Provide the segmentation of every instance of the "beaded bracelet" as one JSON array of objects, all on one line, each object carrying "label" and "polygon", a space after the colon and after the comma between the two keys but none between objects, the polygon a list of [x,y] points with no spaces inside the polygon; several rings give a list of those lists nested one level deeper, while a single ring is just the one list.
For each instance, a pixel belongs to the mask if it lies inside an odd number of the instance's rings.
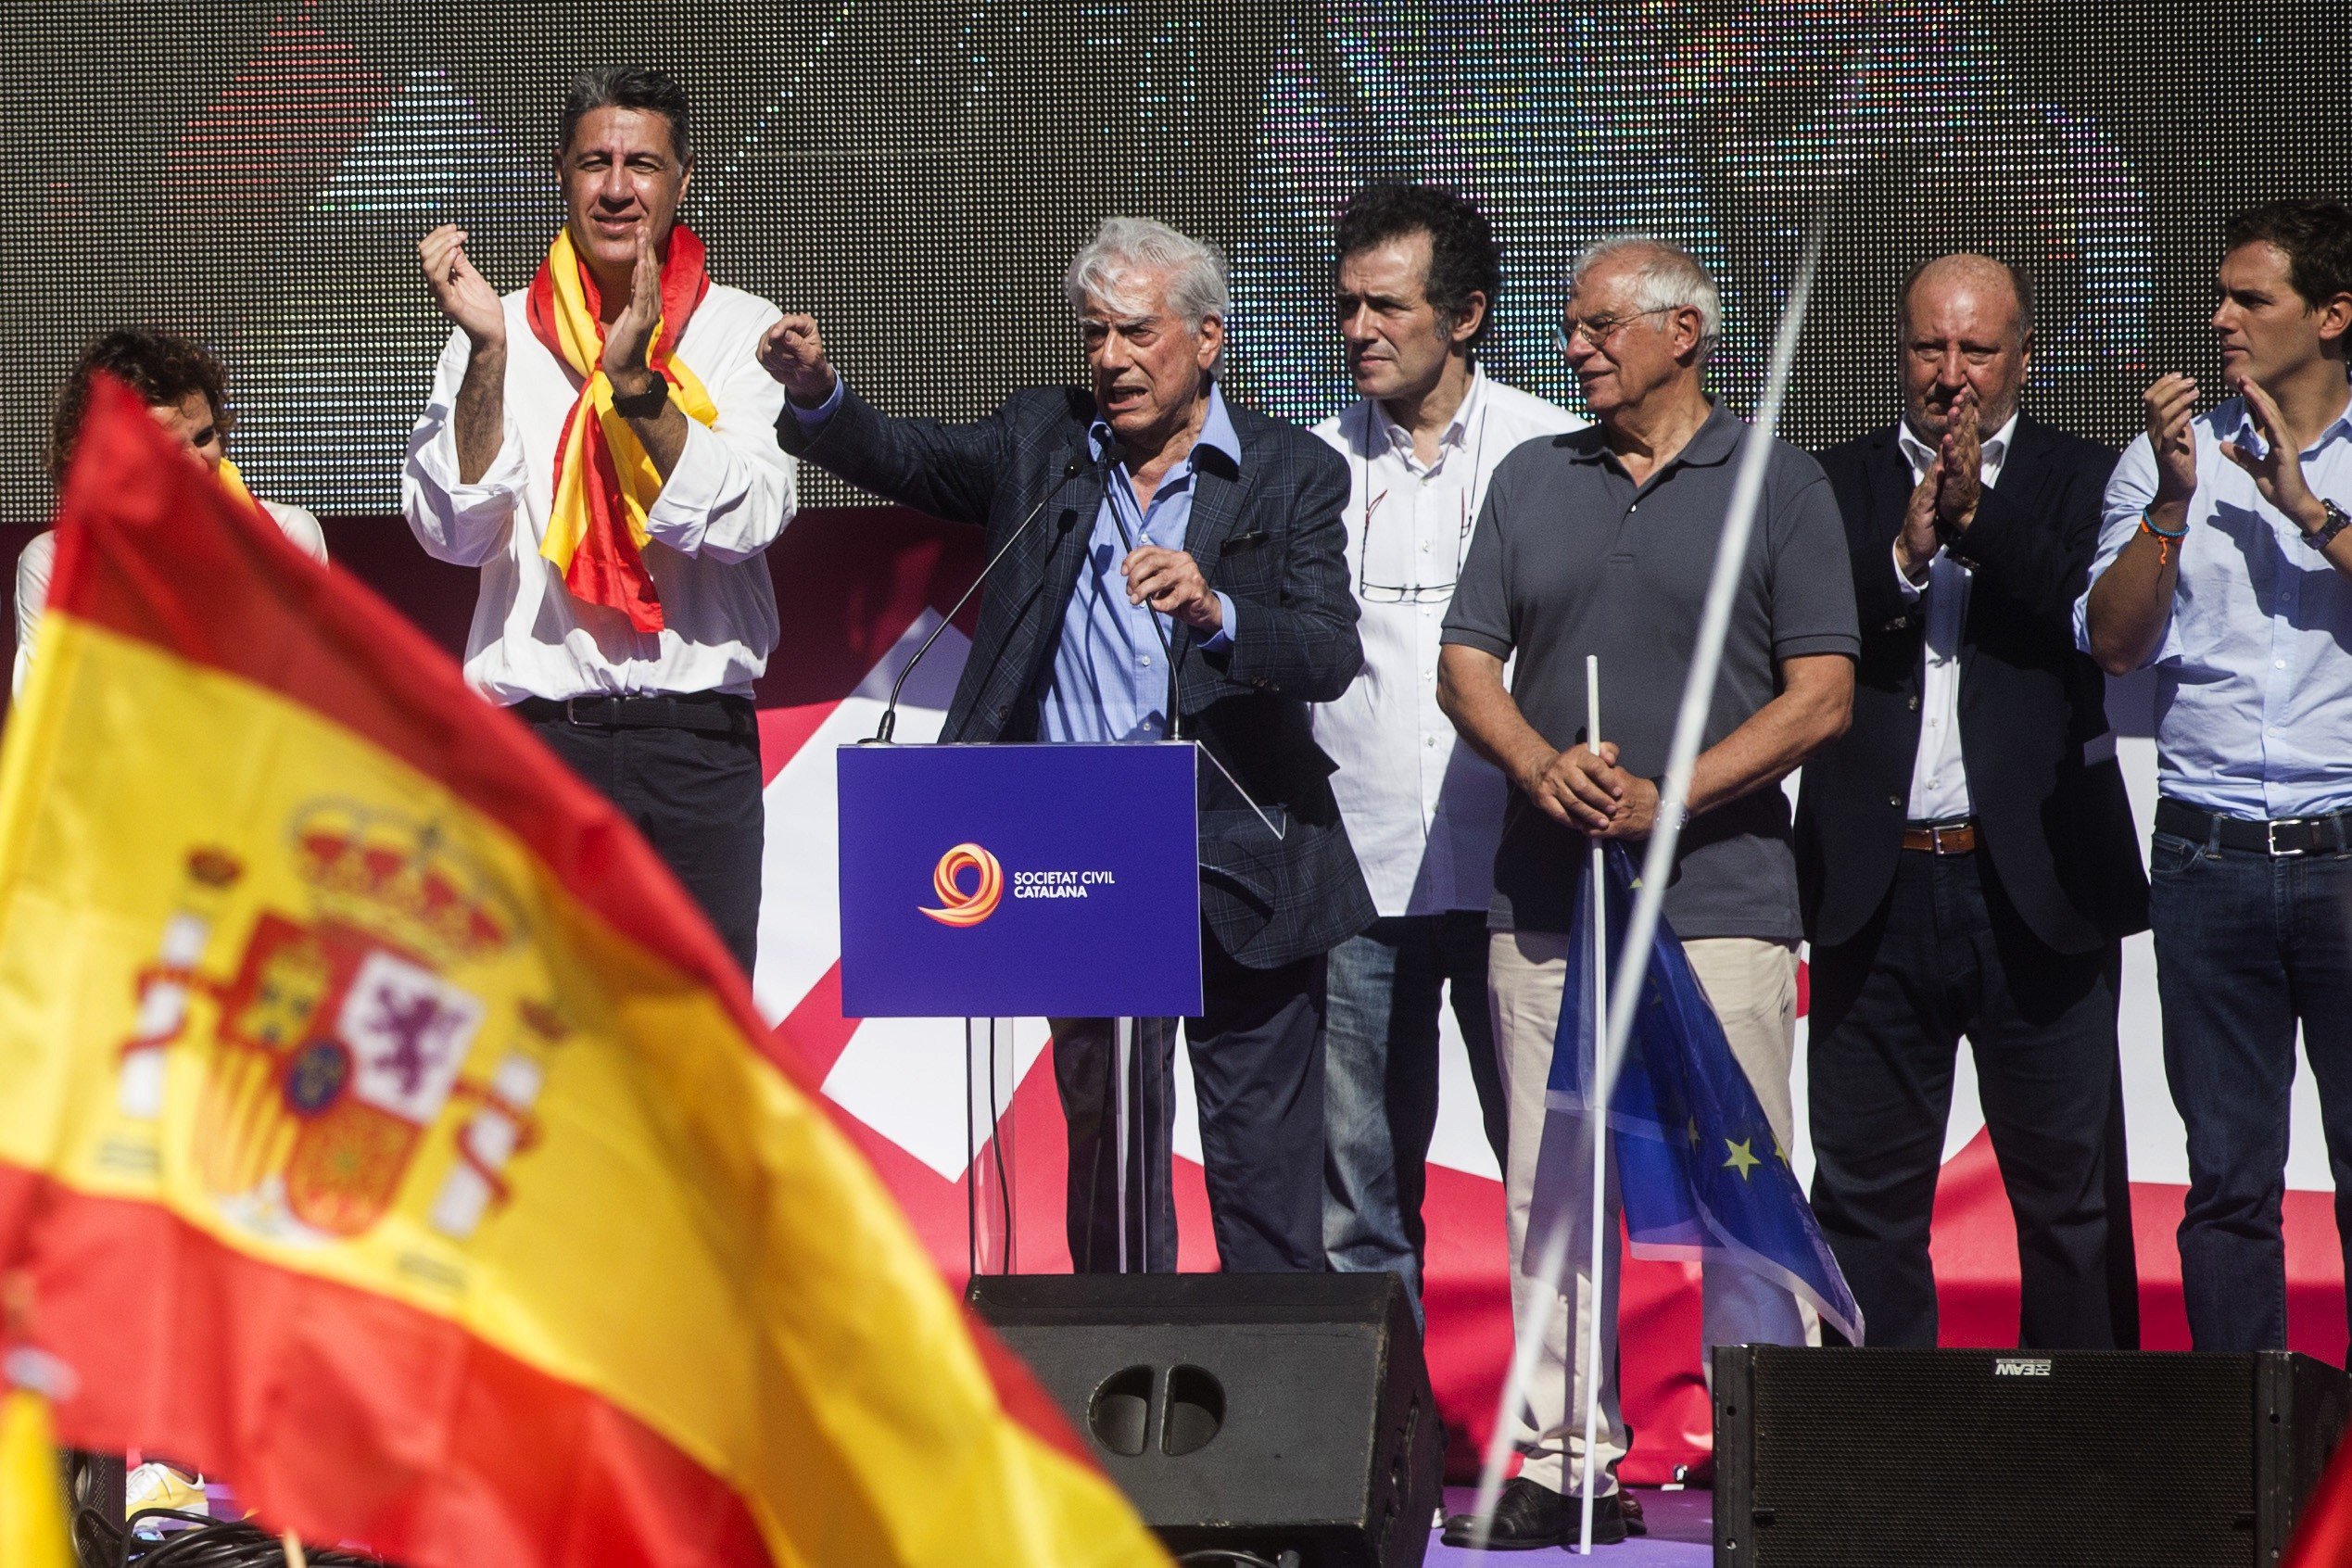
[{"label": "beaded bracelet", "polygon": [[2159,567],[2169,563],[2171,543],[2184,537],[2189,529],[2185,520],[2178,530],[2169,532],[2155,527],[2150,512],[2143,510],[2140,522],[2141,529],[2159,540]]}]

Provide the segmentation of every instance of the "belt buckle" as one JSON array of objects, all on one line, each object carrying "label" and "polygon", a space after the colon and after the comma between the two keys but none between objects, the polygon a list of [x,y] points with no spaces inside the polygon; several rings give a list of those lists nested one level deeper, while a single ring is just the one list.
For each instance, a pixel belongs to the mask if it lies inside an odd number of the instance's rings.
[{"label": "belt buckle", "polygon": [[2278,831],[2282,826],[2306,828],[2308,837],[2308,825],[2304,819],[2270,819],[2266,821],[2266,849],[2269,855],[2275,858],[2304,855],[2309,853],[2308,844],[2296,848],[2281,848],[2278,842]]}]

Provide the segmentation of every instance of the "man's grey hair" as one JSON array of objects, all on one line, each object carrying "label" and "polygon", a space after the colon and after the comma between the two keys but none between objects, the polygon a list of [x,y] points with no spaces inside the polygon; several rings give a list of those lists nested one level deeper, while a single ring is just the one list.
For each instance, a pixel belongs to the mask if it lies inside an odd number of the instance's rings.
[{"label": "man's grey hair", "polygon": [[1135,286],[1142,276],[1164,277],[1166,307],[1196,333],[1208,318],[1226,319],[1230,306],[1226,259],[1220,248],[1151,219],[1119,216],[1105,219],[1091,240],[1075,255],[1065,276],[1065,291],[1074,312],[1082,312],[1091,294],[1122,313],[1141,314],[1144,305]]},{"label": "man's grey hair", "polygon": [[1585,249],[1573,263],[1568,285],[1572,296],[1580,286],[1587,273],[1602,260],[1622,258],[1632,261],[1633,310],[1646,311],[1694,307],[1701,315],[1696,362],[1703,365],[1720,341],[1722,322],[1721,292],[1714,279],[1690,253],[1670,241],[1643,234],[1624,234],[1603,238]]}]

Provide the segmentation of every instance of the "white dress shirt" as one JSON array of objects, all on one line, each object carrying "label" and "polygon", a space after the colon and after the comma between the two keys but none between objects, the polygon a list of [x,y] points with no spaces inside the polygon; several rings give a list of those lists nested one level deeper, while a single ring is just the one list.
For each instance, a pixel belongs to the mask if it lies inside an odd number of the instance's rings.
[{"label": "white dress shirt", "polygon": [[[56,535],[48,529],[29,541],[18,558],[15,596],[17,640],[12,680],[13,695],[21,697],[29,673],[38,626],[44,611],[54,568]],[[322,564],[329,557],[322,530],[314,515],[303,508],[256,499],[289,540]]]},{"label": "white dress shirt", "polygon": [[1487,908],[1507,790],[1500,773],[1463,744],[1435,702],[1440,635],[1453,588],[1492,474],[1504,457],[1522,442],[1580,428],[1586,422],[1566,411],[1491,380],[1479,368],[1430,465],[1419,462],[1410,433],[1390,420],[1376,401],[1364,398],[1315,428],[1349,465],[1347,564],[1361,613],[1362,671],[1340,699],[1313,708],[1314,736],[1338,766],[1332,782],[1348,834],[1381,917]]},{"label": "white dress shirt", "polygon": [[467,679],[490,701],[715,690],[748,696],[778,637],[778,615],[764,551],[796,511],[796,462],[778,449],[773,430],[785,393],[753,358],[760,335],[781,315],[775,306],[739,290],[714,285],[691,317],[677,353],[707,388],[718,415],[712,427],[689,420],[685,448],[649,513],[643,560],[663,604],[665,625],[660,633],[638,633],[623,613],[575,598],[539,550],[552,505],[556,449],[580,383],[529,328],[523,290],[504,297],[508,356],[502,442],[488,469],[474,484],[461,484],[451,413],[470,353],[466,337],[454,331],[437,366],[430,400],[411,436],[402,486],[403,512],[420,544],[436,559],[482,570],[464,666]]},{"label": "white dress shirt", "polygon": [[[1907,818],[1916,822],[1945,822],[1972,815],[1973,805],[1963,758],[1959,725],[1960,656],[1973,575],[1940,547],[1931,560],[1927,583],[1916,586],[1902,571],[1898,551],[1892,568],[1899,587],[1908,601],[1927,599],[1920,687],[1921,728],[1910,790]],[[2014,415],[1981,443],[1979,475],[1984,489],[1996,485],[2018,420]],[[1936,449],[1919,441],[1905,422],[1899,426],[1899,445],[1910,466],[1915,487],[1923,479],[1935,459]]]}]

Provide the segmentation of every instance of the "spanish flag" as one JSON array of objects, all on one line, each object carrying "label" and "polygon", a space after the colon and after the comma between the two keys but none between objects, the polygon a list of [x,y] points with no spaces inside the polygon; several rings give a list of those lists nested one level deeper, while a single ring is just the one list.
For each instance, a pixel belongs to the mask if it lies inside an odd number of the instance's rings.
[{"label": "spanish flag", "polygon": [[1164,1563],[1157,1547],[1020,1368],[967,1317],[691,903],[625,821],[513,723],[466,690],[453,664],[348,577],[319,568],[171,447],[130,394],[109,385],[95,400],[62,502],[56,574],[32,680],[0,748],[0,1273],[30,1283],[29,1338],[70,1373],[54,1413],[62,1440],[90,1448],[151,1448],[224,1477],[272,1524],[423,1568],[583,1565]]}]

